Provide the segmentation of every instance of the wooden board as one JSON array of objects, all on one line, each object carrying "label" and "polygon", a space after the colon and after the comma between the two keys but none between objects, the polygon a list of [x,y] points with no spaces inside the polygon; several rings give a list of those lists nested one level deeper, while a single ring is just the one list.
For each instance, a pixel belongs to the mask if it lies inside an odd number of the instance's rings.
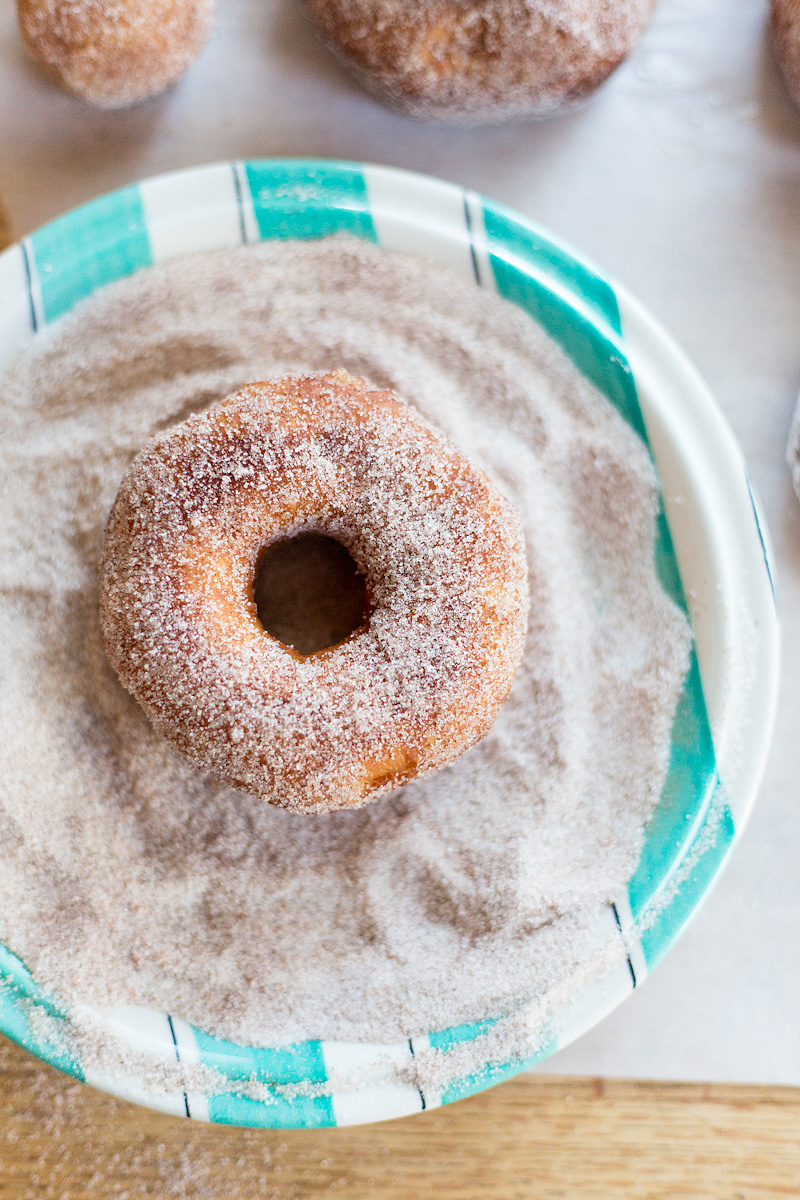
[{"label": "wooden board", "polygon": [[194,1200],[368,1200],[597,1200],[757,1200],[800,1196],[800,1089],[689,1085],[525,1076],[449,1107],[393,1122],[347,1130],[281,1132],[241,1130],[164,1117],[108,1097],[58,1074],[0,1037],[0,1200],[139,1200],[143,1198]]}]

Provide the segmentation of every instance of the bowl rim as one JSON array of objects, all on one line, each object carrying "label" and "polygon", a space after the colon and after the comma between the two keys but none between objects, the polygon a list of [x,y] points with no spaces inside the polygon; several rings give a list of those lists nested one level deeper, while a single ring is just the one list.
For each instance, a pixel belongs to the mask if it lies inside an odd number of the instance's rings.
[{"label": "bowl rim", "polygon": [[[393,1080],[390,1066],[404,1063],[423,1046],[442,1050],[487,1032],[488,1022],[410,1038],[394,1046],[310,1042],[319,1052],[259,1051],[211,1039],[175,1016],[131,1007],[105,1011],[102,1022],[130,1045],[157,1058],[217,1067],[232,1079],[315,1083],[357,1066],[368,1080],[366,1086],[332,1095],[326,1106],[295,1099],[276,1105],[242,1097],[219,1104],[200,1091],[155,1092],[143,1079],[85,1069],[63,1045],[36,1034],[24,1014],[32,1003],[57,1022],[68,1019],[60,1003],[43,993],[18,959],[0,945],[0,1031],[49,1063],[108,1092],[163,1111],[225,1123],[280,1127],[356,1124],[404,1115],[489,1087],[571,1042],[620,1003],[672,945],[705,898],[748,818],[766,760],[777,705],[779,629],[769,537],[740,449],[705,383],[669,334],[627,290],[553,235],[513,210],[441,179],[389,167],[336,160],[279,158],[203,165],[154,176],[75,208],[0,254],[1,368],[33,334],[104,283],[173,255],[278,236],[322,236],[342,230],[373,238],[384,249],[409,250],[441,260],[526,307],[533,295],[544,327],[554,312],[591,340],[595,355],[615,371],[614,387],[624,386],[627,373],[662,483],[667,541],[676,545],[678,593],[685,592],[697,640],[698,688],[709,717],[715,774],[667,864],[650,864],[644,874],[660,871],[658,886],[639,896],[643,918],[632,890],[609,906],[602,930],[620,939],[625,953],[617,968],[588,985],[557,1012],[537,1052],[524,1061],[486,1064],[486,1070],[433,1097]],[[730,680],[744,681],[735,704]],[[122,262],[107,266],[123,240]]]}]

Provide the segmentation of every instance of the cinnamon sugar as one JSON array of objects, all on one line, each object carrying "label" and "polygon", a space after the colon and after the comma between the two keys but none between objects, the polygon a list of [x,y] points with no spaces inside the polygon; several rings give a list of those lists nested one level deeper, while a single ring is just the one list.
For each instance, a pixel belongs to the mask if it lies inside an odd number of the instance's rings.
[{"label": "cinnamon sugar", "polygon": [[[2,381],[0,625],[7,658],[0,686],[0,935],[45,985],[70,1001],[146,1004],[171,1012],[221,1036],[265,1046],[310,1037],[389,1041],[502,1012],[568,989],[602,909],[629,879],[665,775],[673,714],[688,660],[689,626],[656,581],[653,554],[658,490],[648,454],[632,429],[525,313],[433,264],[346,238],[217,251],[162,264],[102,291],[38,338]],[[277,809],[198,772],[163,739],[119,683],[104,654],[98,616],[97,574],[107,516],[126,468],[149,434],[203,409],[251,379],[340,368],[404,395],[496,483],[521,515],[527,544],[531,601],[526,650],[509,699],[487,737],[451,766],[365,808],[310,819]],[[432,1081],[441,1067],[422,1055],[416,1070]]]}]

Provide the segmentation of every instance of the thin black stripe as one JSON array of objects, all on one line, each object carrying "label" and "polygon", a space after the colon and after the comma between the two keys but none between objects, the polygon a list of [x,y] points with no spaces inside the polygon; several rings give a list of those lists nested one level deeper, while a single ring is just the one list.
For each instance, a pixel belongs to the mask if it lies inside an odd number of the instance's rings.
[{"label": "thin black stripe", "polygon": [[770,585],[774,604],[777,606],[777,600],[775,586],[768,554],[763,533],[757,505],[749,475],[746,474],[747,485],[760,542]]},{"label": "thin black stripe", "polygon": [[[426,1102],[424,1094],[421,1088],[418,1087],[418,1091],[420,1096],[422,1110],[426,1110]],[[413,1043],[411,1038],[409,1038],[408,1041],[409,1048],[412,1056],[414,1056],[414,1052]]]},{"label": "thin black stripe", "polygon": [[477,284],[481,287],[482,281],[473,238],[473,231],[472,220],[467,196],[464,192],[463,200],[465,219],[467,229],[470,241],[470,251],[473,270]]},{"label": "thin black stripe", "polygon": [[239,215],[240,231],[242,243],[246,244],[248,240],[247,235],[245,219],[243,198],[237,163],[232,164],[232,170]]},{"label": "thin black stripe", "polygon": [[31,321],[33,331],[38,333],[38,322],[36,312],[33,290],[33,283],[32,270],[27,246],[24,240],[20,243],[22,251],[25,267],[30,309]]},{"label": "thin black stripe", "polygon": [[[167,1013],[167,1019],[174,1046],[177,1060],[180,1063],[180,1054],[177,1040],[171,1016]],[[187,1093],[184,1090],[183,1094],[184,1098],[185,1112],[187,1117],[191,1117],[191,1116]]]},{"label": "thin black stripe", "polygon": [[[632,981],[633,988],[636,988],[637,984],[636,974],[632,963],[630,955],[627,951],[627,945],[626,950],[627,961]],[[615,903],[611,904],[612,909],[619,932],[625,945],[625,940],[618,912]]]}]

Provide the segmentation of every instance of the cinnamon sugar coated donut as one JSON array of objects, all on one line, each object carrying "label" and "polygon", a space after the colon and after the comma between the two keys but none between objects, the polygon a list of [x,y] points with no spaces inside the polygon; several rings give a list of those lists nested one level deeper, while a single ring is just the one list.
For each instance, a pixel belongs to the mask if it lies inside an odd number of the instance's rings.
[{"label": "cinnamon sugar coated donut", "polygon": [[[107,654],[119,676],[159,730],[199,767],[286,809],[315,814],[359,804],[451,762],[486,733],[503,705],[522,654],[527,608],[527,576],[522,532],[517,514],[491,483],[418,413],[390,391],[373,390],[365,381],[338,372],[253,384],[147,443],[125,477],[110,516],[101,571],[101,619]],[[252,589],[261,554],[274,541],[311,530],[333,537],[345,546],[366,578],[370,612],[365,624],[345,642],[305,657],[267,633],[258,618]]]},{"label": "cinnamon sugar coated donut", "polygon": [[0,199],[0,253],[12,243],[11,225]]},{"label": "cinnamon sugar coated donut", "polygon": [[547,115],[589,94],[610,75],[634,47],[655,7],[655,0],[307,0],[330,46],[356,74],[365,87],[393,105],[419,118],[475,124]]},{"label": "cinnamon sugar coated donut", "polygon": [[102,108],[122,107],[158,94],[177,81],[197,58],[211,31],[214,0],[17,0],[19,22],[22,35],[34,59],[65,89]]},{"label": "cinnamon sugar coated donut", "polygon": [[800,0],[771,0],[771,12],[773,43],[777,58],[789,90],[796,103],[800,104]]}]

